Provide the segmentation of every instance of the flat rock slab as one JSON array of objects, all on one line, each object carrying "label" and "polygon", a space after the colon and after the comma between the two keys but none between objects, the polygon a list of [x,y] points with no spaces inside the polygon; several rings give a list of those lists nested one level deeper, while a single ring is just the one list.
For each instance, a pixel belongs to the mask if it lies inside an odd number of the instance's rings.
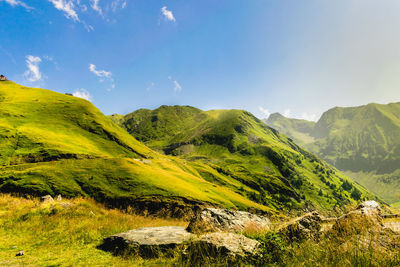
[{"label": "flat rock slab", "polygon": [[149,227],[136,229],[110,236],[104,239],[103,244],[98,247],[106,251],[111,251],[116,254],[133,253],[137,253],[143,257],[155,257],[162,253],[175,248],[191,238],[192,234],[186,231],[185,227],[169,226],[163,227]]},{"label": "flat rock slab", "polygon": [[250,228],[260,230],[267,230],[270,224],[270,220],[266,217],[253,214],[248,212],[224,209],[208,208],[203,210],[192,219],[187,229],[188,231],[193,233],[216,232],[220,231],[223,232],[236,232],[245,230],[246,228]]}]

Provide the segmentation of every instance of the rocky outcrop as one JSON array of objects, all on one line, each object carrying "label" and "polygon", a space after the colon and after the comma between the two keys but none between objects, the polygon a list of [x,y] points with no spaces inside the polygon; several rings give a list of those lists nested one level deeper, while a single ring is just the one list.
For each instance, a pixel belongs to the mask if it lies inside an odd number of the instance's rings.
[{"label": "rocky outcrop", "polygon": [[212,257],[210,258],[224,257],[233,260],[233,259],[242,258],[244,259],[259,256],[261,244],[258,241],[251,239],[239,234],[218,232],[216,233],[209,233],[201,236],[191,242],[187,248],[186,253],[190,255],[196,254],[200,254],[204,257]]},{"label": "rocky outcrop", "polygon": [[264,217],[253,214],[247,212],[223,209],[210,208],[206,208],[200,212],[191,220],[187,229],[190,232],[194,233],[217,232],[221,231],[224,232],[239,232],[245,230],[246,228],[250,228],[258,230],[265,230],[269,229],[270,221],[267,217]]},{"label": "rocky outcrop", "polygon": [[0,75],[0,81],[8,81],[8,80],[4,75]]},{"label": "rocky outcrop", "polygon": [[283,226],[279,231],[282,236],[286,237],[288,241],[300,241],[306,239],[311,239],[316,240],[320,237],[321,226],[323,219],[318,213],[319,212],[314,211],[306,214]]},{"label": "rocky outcrop", "polygon": [[42,196],[40,199],[41,202],[44,203],[53,203],[54,201],[53,197],[49,195],[44,195],[46,196]]},{"label": "rocky outcrop", "polygon": [[192,234],[186,231],[184,227],[170,226],[163,227],[153,227],[141,228],[110,236],[104,239],[103,244],[98,247],[104,250],[113,252],[116,254],[130,254],[137,253],[143,257],[156,257],[162,253],[167,254],[174,249],[190,239]]}]

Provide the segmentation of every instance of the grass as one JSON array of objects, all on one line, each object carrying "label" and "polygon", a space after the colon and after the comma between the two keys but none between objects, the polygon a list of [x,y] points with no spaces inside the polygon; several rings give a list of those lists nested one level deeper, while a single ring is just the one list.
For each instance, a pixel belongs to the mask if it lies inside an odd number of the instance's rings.
[{"label": "grass", "polygon": [[[247,111],[239,110],[216,110],[204,111],[188,106],[162,106],[154,110],[138,110],[123,117],[115,115],[111,117],[136,138],[155,150],[187,160],[192,166],[199,164],[207,165],[217,171],[219,175],[214,172],[200,173],[206,180],[221,184],[260,204],[286,212],[301,210],[308,206],[320,210],[329,212],[336,208],[342,209],[345,205],[353,203],[362,198],[375,198],[366,189],[354,183],[347,177],[310,153],[302,149],[285,136],[270,128]],[[352,183],[352,189],[343,190],[342,185],[346,180]],[[362,193],[360,197],[356,197],[358,191]]]},{"label": "grass", "polygon": [[273,115],[265,122],[269,125],[293,138],[297,143],[302,144],[308,149],[346,173],[346,174],[389,203],[399,202],[399,188],[400,142],[400,103],[380,104],[372,103],[364,106],[343,108],[336,107],[325,112],[317,123],[310,122]]},{"label": "grass", "polygon": [[[101,243],[102,239],[110,235],[142,227],[165,226],[186,226],[187,222],[179,220],[154,218],[140,216],[130,213],[126,213],[113,209],[108,209],[94,201],[89,199],[79,198],[60,201],[53,208],[53,204],[41,204],[38,199],[26,199],[0,194],[0,266],[9,266],[23,265],[32,266],[133,266],[170,265],[174,261],[166,258],[151,260],[145,260],[139,257],[117,257],[95,248]],[[25,257],[15,257],[16,253],[21,250],[25,251]],[[72,203],[71,207],[63,208],[59,203]]]},{"label": "grass", "polygon": [[[15,192],[38,196],[48,194],[53,195],[60,194],[71,197],[80,195],[93,198],[99,201],[122,205],[118,200],[128,201],[143,197],[152,197],[173,199],[177,197],[232,208],[244,209],[253,208],[270,212],[275,212],[272,208],[254,202],[235,190],[241,186],[228,177],[218,173],[207,165],[200,163],[192,164],[180,159],[164,156],[150,149],[114,123],[89,102],[82,99],[38,88],[27,88],[9,81],[0,83],[0,192]],[[203,178],[203,175],[217,177],[218,181]]]}]

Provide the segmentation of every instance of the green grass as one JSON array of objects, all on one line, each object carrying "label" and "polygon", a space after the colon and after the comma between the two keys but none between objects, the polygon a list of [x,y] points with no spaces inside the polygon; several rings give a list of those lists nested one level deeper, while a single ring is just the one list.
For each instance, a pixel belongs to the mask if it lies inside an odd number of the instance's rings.
[{"label": "green grass", "polygon": [[[43,89],[23,87],[12,82],[0,82],[0,191],[21,193],[33,195],[60,194],[67,196],[90,196],[97,200],[118,205],[119,200],[126,204],[138,198],[154,196],[159,199],[172,199],[178,197],[205,203],[210,203],[230,208],[248,209],[253,208],[273,213],[273,209],[253,202],[236,190],[239,185],[227,177],[216,173],[214,169],[200,163],[193,166],[184,160],[176,159],[159,154],[138,141],[104,115],[88,101],[78,98]],[[214,176],[234,184],[228,186],[203,178],[202,174]]]},{"label": "green grass", "polygon": [[[186,226],[188,222],[171,219],[159,219],[140,216],[130,213],[124,213],[118,210],[107,209],[101,205],[91,200],[81,198],[59,202],[55,204],[42,204],[36,199],[25,199],[13,197],[6,195],[0,195],[0,266],[143,266],[160,265],[169,266],[173,264],[174,259],[164,258],[152,260],[145,260],[139,257],[117,257],[96,248],[104,238],[110,235],[142,227],[169,226],[173,225],[180,226]],[[22,250],[26,253],[21,257],[15,257],[15,253]],[[71,207],[63,208],[59,203],[72,203]]]},{"label": "green grass", "polygon": [[[155,110],[139,110],[129,114],[122,120],[120,115],[111,117],[136,138],[155,150],[184,159],[193,164],[204,164],[209,166],[225,177],[221,178],[213,174],[201,175],[210,181],[221,183],[230,188],[257,202],[278,210],[302,210],[306,205],[325,211],[330,211],[335,207],[339,208],[356,201],[350,197],[351,192],[342,189],[341,184],[349,179],[338,171],[301,148],[288,138],[267,126],[248,112],[241,110],[216,110],[204,111],[188,106],[162,106]],[[362,193],[362,198],[369,198],[374,197],[360,186],[354,183],[354,187]]]},{"label": "green grass", "polygon": [[348,174],[352,178],[391,204],[398,200],[399,183],[397,177],[400,164],[400,103],[380,104],[372,103],[364,106],[343,108],[337,107],[326,111],[321,117],[317,123],[294,119],[289,119],[282,116],[271,116],[266,123],[289,136],[299,143],[304,144],[306,148]]}]

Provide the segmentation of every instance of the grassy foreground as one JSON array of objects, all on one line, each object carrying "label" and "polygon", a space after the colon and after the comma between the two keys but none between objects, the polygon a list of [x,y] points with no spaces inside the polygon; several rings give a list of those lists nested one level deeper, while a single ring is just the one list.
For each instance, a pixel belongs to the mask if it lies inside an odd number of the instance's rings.
[{"label": "grassy foreground", "polygon": [[[77,198],[72,200],[57,202],[56,207],[51,207],[52,204],[41,204],[38,199],[27,199],[14,197],[7,195],[0,195],[0,266],[120,266],[167,265],[172,264],[171,259],[144,260],[137,257],[126,258],[116,257],[109,253],[100,250],[95,247],[101,243],[103,238],[113,234],[141,227],[164,226],[170,225],[185,226],[188,222],[170,219],[159,219],[140,216],[106,208],[92,200]],[[14,255],[21,250],[26,254],[20,258]],[[60,203],[72,203],[70,207],[63,208]]]}]

